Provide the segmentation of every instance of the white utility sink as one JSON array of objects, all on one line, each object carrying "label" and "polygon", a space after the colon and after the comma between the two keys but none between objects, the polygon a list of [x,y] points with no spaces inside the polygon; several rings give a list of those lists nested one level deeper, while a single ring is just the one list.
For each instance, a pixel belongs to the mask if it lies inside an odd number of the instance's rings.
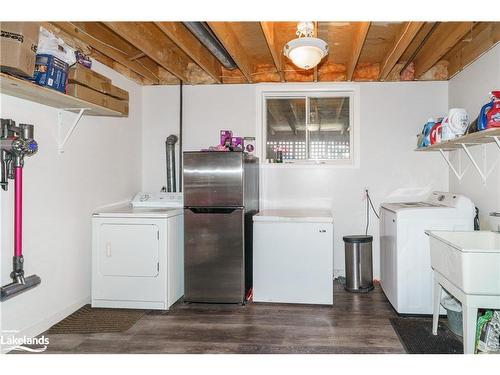
[{"label": "white utility sink", "polygon": [[428,231],[430,238],[431,264],[434,271],[433,323],[432,332],[437,336],[440,302],[443,288],[461,302],[463,318],[463,331],[464,353],[469,354],[475,352],[475,339],[478,308],[500,309],[500,233],[485,231]]},{"label": "white utility sink", "polygon": [[488,231],[430,231],[431,267],[438,272],[466,294],[487,295],[500,295],[500,233]]}]

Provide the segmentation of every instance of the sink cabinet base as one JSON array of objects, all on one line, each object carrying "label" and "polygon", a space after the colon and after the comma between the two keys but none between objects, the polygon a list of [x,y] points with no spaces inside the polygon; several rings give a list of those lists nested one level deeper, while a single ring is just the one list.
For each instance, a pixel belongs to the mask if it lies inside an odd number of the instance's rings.
[{"label": "sink cabinet base", "polygon": [[474,354],[475,350],[475,342],[477,318],[477,313],[479,308],[488,309],[500,309],[500,295],[480,295],[466,294],[438,272],[434,269],[434,290],[433,313],[433,334],[437,336],[437,330],[439,315],[439,311],[442,289],[444,289],[462,303],[464,354]]}]

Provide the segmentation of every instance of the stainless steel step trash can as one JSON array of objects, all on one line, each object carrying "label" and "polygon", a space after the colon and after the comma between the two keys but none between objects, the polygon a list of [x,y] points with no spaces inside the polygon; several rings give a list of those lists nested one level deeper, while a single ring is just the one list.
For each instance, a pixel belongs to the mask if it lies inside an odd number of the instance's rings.
[{"label": "stainless steel step trash can", "polygon": [[345,262],[346,280],[345,289],[350,292],[368,292],[374,288],[373,283],[372,249],[373,237],[370,235],[351,235],[342,237],[345,243]]}]

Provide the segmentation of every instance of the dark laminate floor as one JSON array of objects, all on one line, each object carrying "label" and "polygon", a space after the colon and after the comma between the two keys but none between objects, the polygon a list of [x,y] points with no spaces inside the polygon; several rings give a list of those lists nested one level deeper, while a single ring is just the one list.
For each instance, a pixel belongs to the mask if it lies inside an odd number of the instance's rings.
[{"label": "dark laminate floor", "polygon": [[249,303],[245,306],[229,305],[187,304],[179,303],[169,312],[152,312],[146,315],[126,332],[117,334],[69,334],[47,335],[51,342],[46,353],[405,353],[388,319],[397,316],[378,286],[369,294],[351,294],[344,291],[340,285],[335,284],[334,297],[334,307],[302,305],[262,304]]}]

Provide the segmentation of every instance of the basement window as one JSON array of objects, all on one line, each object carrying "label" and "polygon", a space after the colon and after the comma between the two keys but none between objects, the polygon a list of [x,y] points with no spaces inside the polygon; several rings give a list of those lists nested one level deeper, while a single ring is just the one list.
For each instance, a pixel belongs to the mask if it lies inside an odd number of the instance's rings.
[{"label": "basement window", "polygon": [[294,93],[279,92],[281,93],[265,93],[263,98],[264,112],[263,136],[265,147],[265,158],[268,163],[279,163],[281,159],[283,163],[308,164],[352,164],[353,158],[353,122],[352,109],[353,97],[352,92],[328,92]]}]

